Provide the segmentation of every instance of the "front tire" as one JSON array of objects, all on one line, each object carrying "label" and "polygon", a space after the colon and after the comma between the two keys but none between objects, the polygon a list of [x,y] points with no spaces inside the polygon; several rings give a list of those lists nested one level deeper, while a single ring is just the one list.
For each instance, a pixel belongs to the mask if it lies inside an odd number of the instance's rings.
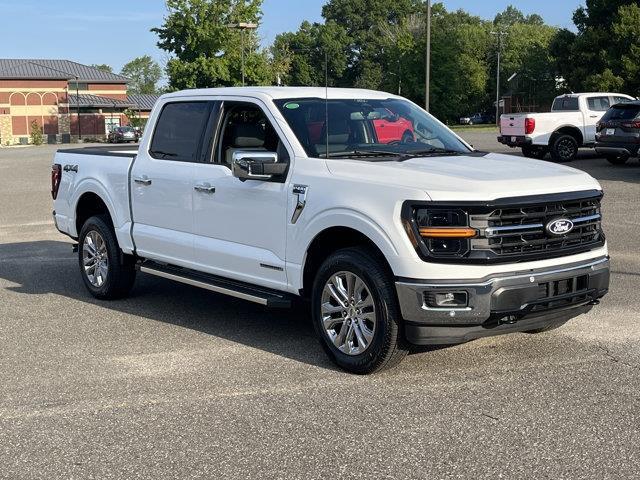
[{"label": "front tire", "polygon": [[108,217],[102,215],[91,217],[86,221],[81,230],[79,238],[79,264],[83,281],[86,287],[93,296],[102,300],[111,300],[128,296],[136,277],[135,262],[133,257],[122,254],[110,221]]},{"label": "front tire", "polygon": [[366,249],[360,248],[349,248],[334,252],[321,266],[314,281],[311,304],[314,328],[322,346],[332,361],[344,370],[357,374],[368,374],[390,368],[398,364],[409,353],[402,335],[400,308],[397,299],[393,277],[383,265],[383,261]]},{"label": "front tire", "polygon": [[554,161],[563,163],[573,161],[577,155],[579,147],[577,140],[572,135],[562,134],[553,139],[551,149],[551,156]]}]

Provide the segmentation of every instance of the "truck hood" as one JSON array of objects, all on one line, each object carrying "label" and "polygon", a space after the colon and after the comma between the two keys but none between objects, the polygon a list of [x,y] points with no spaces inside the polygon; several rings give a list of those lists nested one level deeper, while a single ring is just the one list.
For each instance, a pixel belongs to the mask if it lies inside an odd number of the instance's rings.
[{"label": "truck hood", "polygon": [[562,165],[508,155],[491,153],[484,156],[453,156],[417,158],[401,162],[370,162],[351,160],[339,160],[327,161],[329,171],[336,176],[349,178],[356,182],[361,181],[384,184],[389,184],[422,190],[434,201],[489,201],[501,198],[602,189],[599,183],[591,176],[579,170]]}]

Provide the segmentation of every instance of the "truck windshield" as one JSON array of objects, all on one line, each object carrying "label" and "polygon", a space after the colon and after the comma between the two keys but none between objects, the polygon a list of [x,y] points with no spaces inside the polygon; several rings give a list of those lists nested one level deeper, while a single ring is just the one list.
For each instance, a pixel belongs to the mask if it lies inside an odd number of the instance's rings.
[{"label": "truck windshield", "polygon": [[334,99],[326,101],[320,98],[276,100],[276,105],[304,148],[308,156],[318,158],[347,158],[370,159],[381,158],[387,160],[391,157],[406,158],[419,155],[433,155],[466,154],[472,151],[448,129],[440,124],[424,111],[406,100],[398,99],[371,100],[361,99]]}]

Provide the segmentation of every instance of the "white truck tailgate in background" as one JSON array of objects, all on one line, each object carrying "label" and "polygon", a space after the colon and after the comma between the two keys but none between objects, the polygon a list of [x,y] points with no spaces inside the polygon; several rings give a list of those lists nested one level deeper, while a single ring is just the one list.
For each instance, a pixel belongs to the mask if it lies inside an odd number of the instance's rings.
[{"label": "white truck tailgate in background", "polygon": [[501,116],[500,121],[500,131],[503,136],[521,136],[525,135],[525,121],[526,115],[521,114],[515,115],[508,115],[506,114]]}]

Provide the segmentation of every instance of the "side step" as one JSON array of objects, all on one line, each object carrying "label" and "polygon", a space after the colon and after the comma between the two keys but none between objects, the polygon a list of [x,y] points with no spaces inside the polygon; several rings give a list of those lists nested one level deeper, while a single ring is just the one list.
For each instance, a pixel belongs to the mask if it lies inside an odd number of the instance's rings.
[{"label": "side step", "polygon": [[138,266],[141,272],[164,278],[219,293],[275,308],[291,308],[292,300],[289,294],[224,278],[170,265],[165,265],[150,261],[146,261]]}]

